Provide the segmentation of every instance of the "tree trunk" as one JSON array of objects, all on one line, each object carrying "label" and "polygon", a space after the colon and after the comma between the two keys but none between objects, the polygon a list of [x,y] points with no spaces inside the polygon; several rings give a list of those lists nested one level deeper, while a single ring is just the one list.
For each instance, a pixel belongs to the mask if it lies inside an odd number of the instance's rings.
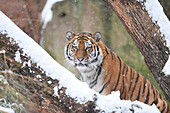
[{"label": "tree trunk", "polygon": [[164,93],[168,101],[170,101],[170,78],[162,73],[162,69],[168,59],[168,54],[165,52],[168,51],[169,53],[169,49],[165,46],[163,38],[161,35],[161,33],[159,31],[159,26],[152,21],[147,12],[144,8],[143,10],[144,5],[143,7],[141,3],[140,3],[135,0],[104,0],[113,10],[117,15],[123,24],[133,40],[136,44],[138,48],[144,57],[146,63],[150,71],[151,71],[160,87]]}]

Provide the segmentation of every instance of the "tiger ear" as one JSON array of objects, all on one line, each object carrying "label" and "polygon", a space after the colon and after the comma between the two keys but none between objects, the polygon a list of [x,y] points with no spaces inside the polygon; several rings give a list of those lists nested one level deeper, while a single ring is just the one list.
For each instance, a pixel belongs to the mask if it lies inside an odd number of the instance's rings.
[{"label": "tiger ear", "polygon": [[66,34],[66,37],[69,42],[73,37],[74,33],[73,33],[70,31],[69,30]]},{"label": "tiger ear", "polygon": [[93,37],[93,40],[94,38],[96,42],[100,42],[99,41],[101,38],[101,33],[99,32],[95,32],[92,37]]}]

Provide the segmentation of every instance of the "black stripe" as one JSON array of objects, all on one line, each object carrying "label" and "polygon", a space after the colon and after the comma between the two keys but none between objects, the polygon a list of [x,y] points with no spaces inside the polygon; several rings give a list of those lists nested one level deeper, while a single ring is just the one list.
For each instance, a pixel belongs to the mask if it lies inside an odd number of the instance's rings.
[{"label": "black stripe", "polygon": [[69,45],[68,43],[66,51],[66,55],[68,56],[68,53]]},{"label": "black stripe", "polygon": [[67,45],[66,54],[68,59],[72,61],[74,60],[72,59],[71,58],[68,54],[69,48],[69,44]]},{"label": "black stripe", "polygon": [[131,87],[133,81],[134,71],[132,75],[132,67],[131,70],[130,83],[129,89],[130,91]]},{"label": "black stripe", "polygon": [[160,94],[159,92],[158,92],[160,96],[161,101],[163,98]]},{"label": "black stripe", "polygon": [[163,108],[165,109],[162,109],[161,113],[163,113],[164,112],[166,107],[165,106],[165,102],[163,100]]},{"label": "black stripe", "polygon": [[99,53],[99,47],[97,45],[97,50]]},{"label": "black stripe", "polygon": [[155,100],[155,91],[153,85],[151,85],[153,92],[154,98]]},{"label": "black stripe", "polygon": [[150,96],[149,89],[149,85],[148,87],[148,93],[144,103],[147,104],[148,104],[149,100],[149,94]]},{"label": "black stripe", "polygon": [[139,74],[137,72],[137,75],[134,87],[133,88],[130,99],[131,101],[132,97],[132,96],[134,92],[136,86],[139,78]]},{"label": "black stripe", "polygon": [[80,36],[76,39],[81,40],[83,37],[83,40],[88,41],[88,37],[86,36]]},{"label": "black stripe", "polygon": [[[99,47],[97,45],[97,50],[98,52],[97,57],[93,60],[90,62],[93,63],[95,62],[98,61],[98,58],[100,54]],[[96,54],[96,53],[95,52],[95,54]]]},{"label": "black stripe", "polygon": [[162,97],[158,91],[159,90],[156,90],[157,94],[157,97],[159,94],[159,97],[162,101],[163,98]]},{"label": "black stripe", "polygon": [[73,61],[73,58],[72,60],[70,56],[67,56],[68,59],[72,61]]},{"label": "black stripe", "polygon": [[93,63],[97,61],[98,60],[98,56],[93,60],[90,62]]},{"label": "black stripe", "polygon": [[158,98],[156,98],[156,100],[154,102],[155,105],[159,104],[158,103]]},{"label": "black stripe", "polygon": [[154,100],[151,104],[152,106],[154,102],[155,104],[155,91],[153,85],[151,85],[153,91],[154,99]]},{"label": "black stripe", "polygon": [[123,99],[127,98],[126,97],[126,92],[125,90],[125,94]]},{"label": "black stripe", "polygon": [[97,80],[99,76],[101,73],[102,68],[103,64],[103,61],[99,67],[99,71],[97,73],[96,79],[89,84],[93,86],[90,86],[90,88],[91,88],[97,84]]},{"label": "black stripe", "polygon": [[160,105],[159,107],[156,108],[160,109]]},{"label": "black stripe", "polygon": [[[127,76],[128,68],[128,66],[126,72],[125,77],[126,75]],[[127,77],[126,77],[126,78],[127,78]]]},{"label": "black stripe", "polygon": [[105,88],[105,86],[106,88],[109,83],[110,83],[110,79],[103,87],[99,92],[100,93],[102,93]]},{"label": "black stripe", "polygon": [[109,48],[110,53],[112,57],[112,61],[113,59],[113,53]]},{"label": "black stripe", "polygon": [[118,85],[121,73],[121,61],[118,55],[117,57],[120,63],[120,67],[119,74],[116,85],[114,89],[114,91],[115,91]]},{"label": "black stripe", "polygon": [[83,40],[87,41],[89,40],[84,38]]},{"label": "black stripe", "polygon": [[124,64],[123,70],[122,73],[123,77],[124,76],[124,72],[126,67],[126,64]]},{"label": "black stripe", "polygon": [[94,43],[93,40],[90,40],[93,46]]},{"label": "black stripe", "polygon": [[105,46],[105,50],[107,54],[109,54],[107,48]]},{"label": "black stripe", "polygon": [[138,91],[138,95],[136,100],[139,100],[141,89],[141,85],[140,83],[140,87]]},{"label": "black stripe", "polygon": [[144,96],[146,85],[145,86],[146,82],[146,78],[144,78],[143,88],[143,92],[142,95]]},{"label": "black stripe", "polygon": [[155,102],[154,100],[151,104],[151,107]]},{"label": "black stripe", "polygon": [[99,47],[97,46],[98,55],[97,58],[100,54]]},{"label": "black stripe", "polygon": [[[100,66],[99,70],[97,74],[98,75],[97,78],[99,78],[98,77],[101,73],[102,68],[103,64],[103,61]],[[96,80],[97,80],[97,79],[96,79]]]}]

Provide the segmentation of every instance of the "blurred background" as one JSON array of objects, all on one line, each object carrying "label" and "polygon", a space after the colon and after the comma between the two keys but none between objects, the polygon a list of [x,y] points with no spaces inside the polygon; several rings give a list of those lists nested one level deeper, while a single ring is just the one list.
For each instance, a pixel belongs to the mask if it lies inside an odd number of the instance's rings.
[{"label": "blurred background", "polygon": [[[78,73],[76,69],[67,62],[64,55],[64,47],[68,42],[65,37],[66,31],[71,31],[75,33],[84,32],[88,32],[93,33],[97,31],[101,32],[102,36],[102,40],[105,45],[120,56],[126,64],[133,68],[138,72],[144,76],[161,92],[161,91],[155,80],[153,76],[148,69],[146,65],[143,57],[136,46],[117,16],[112,10],[104,1],[100,0],[66,0],[55,3],[52,8],[53,13],[53,17],[51,21],[47,25],[45,28],[42,28],[41,14],[44,7],[47,1],[48,0],[0,0],[0,10],[4,13],[16,24],[39,44],[59,63],[75,74],[78,78]],[[159,0],[163,7],[166,15],[170,19],[170,0]],[[0,94],[0,99],[5,93],[2,95]]]}]

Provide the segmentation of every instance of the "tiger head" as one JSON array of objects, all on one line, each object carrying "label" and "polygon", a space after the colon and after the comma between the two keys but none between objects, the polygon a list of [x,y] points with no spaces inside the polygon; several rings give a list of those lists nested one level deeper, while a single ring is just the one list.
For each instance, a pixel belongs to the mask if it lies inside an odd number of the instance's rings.
[{"label": "tiger head", "polygon": [[98,32],[97,32],[92,35],[91,33],[87,33],[83,32],[78,34],[75,34],[69,31],[69,32],[66,33],[66,37],[69,42],[66,47],[65,50],[65,55],[67,59],[68,59],[70,63],[77,67],[93,67],[99,65],[101,62],[102,56],[102,52],[99,46],[99,42],[101,38],[101,34]]}]

